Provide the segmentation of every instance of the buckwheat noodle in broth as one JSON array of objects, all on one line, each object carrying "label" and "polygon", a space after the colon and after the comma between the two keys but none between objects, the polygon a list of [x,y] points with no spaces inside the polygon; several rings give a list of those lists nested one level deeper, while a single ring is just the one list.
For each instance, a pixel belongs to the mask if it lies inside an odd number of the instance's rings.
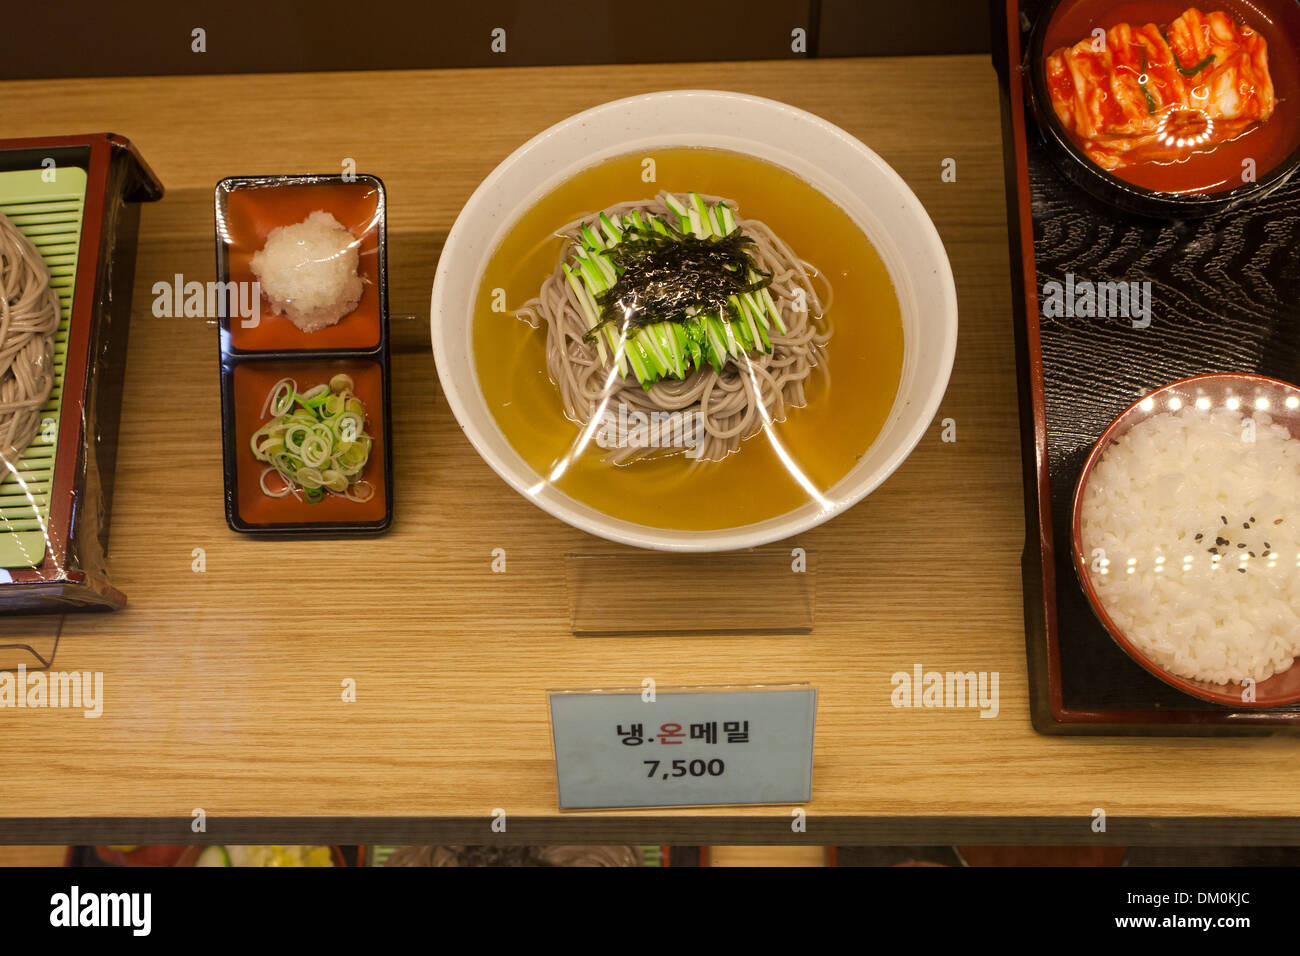
[{"label": "buckwheat noodle in broth", "polygon": [[[817,367],[824,364],[829,331],[818,326],[829,304],[829,289],[815,268],[803,260],[762,221],[741,218],[735,202],[703,195],[700,199],[719,211],[724,204],[747,242],[744,248],[756,272],[770,276],[766,289],[784,327],[770,326],[760,334],[770,341],[771,351],[753,347],[731,355],[720,370],[698,359],[685,377],[663,376],[644,388],[636,375],[620,374],[609,351],[592,340],[591,299],[585,308],[578,284],[568,277],[563,258],[544,282],[539,294],[515,313],[536,328],[545,323],[547,334],[546,356],[549,374],[559,390],[566,416],[584,426],[601,410],[623,404],[629,411],[696,414],[704,429],[696,461],[720,461],[770,422],[783,420],[789,409],[805,405],[804,385]],[[669,194],[661,192],[656,198],[623,203],[604,209],[604,215],[625,226],[635,216],[675,222],[680,215],[681,199],[676,210],[669,206]],[[654,452],[644,447],[617,447],[606,459],[618,465]],[[589,215],[560,229],[557,234],[580,243],[583,226],[598,220]],[[757,333],[750,339],[756,344],[762,340]]]},{"label": "buckwheat noodle in broth", "polygon": [[54,341],[60,319],[60,305],[57,293],[50,285],[49,271],[35,247],[4,215],[0,213],[0,460],[13,467],[39,429],[41,409],[48,398],[54,383]]},{"label": "buckwheat noodle in broth", "polygon": [[[864,226],[818,187],[778,164],[747,154],[709,147],[669,146],[655,151],[655,178],[647,184],[644,150],[616,155],[584,167],[540,192],[505,225],[477,280],[471,334],[473,367],[480,391],[499,433],[546,487],[613,518],[649,527],[698,532],[739,527],[833,500],[833,490],[862,460],[889,420],[900,385],[905,343],[900,302],[887,265]],[[618,279],[602,298],[606,305],[648,305],[630,319],[594,309],[589,292],[602,291],[599,276],[575,274],[585,263],[574,232],[586,227],[610,234],[598,211],[613,211],[613,237],[632,219],[633,234],[646,235],[646,220],[675,202],[680,208],[695,192],[713,219],[719,207],[703,197],[726,197],[720,243],[674,242],[693,257],[736,265],[739,252],[769,276],[760,292],[741,280],[744,322],[724,295],[734,342],[699,338],[699,310],[680,309],[688,292],[708,303],[706,315],[716,332],[718,301],[698,279],[717,280],[718,273],[681,264],[664,250],[655,284],[627,280],[641,260],[606,249]],[[656,323],[687,349],[659,349],[653,368],[635,350]],[[706,433],[701,403],[707,383],[709,424],[718,432],[740,429],[726,439]],[[678,212],[662,225],[682,236],[696,231]],[[620,329],[640,325],[618,359]],[[770,405],[752,402],[756,385]],[[631,288],[647,293],[640,299],[620,295]],[[584,299],[575,316],[576,284]],[[736,405],[725,415],[723,399]]]}]

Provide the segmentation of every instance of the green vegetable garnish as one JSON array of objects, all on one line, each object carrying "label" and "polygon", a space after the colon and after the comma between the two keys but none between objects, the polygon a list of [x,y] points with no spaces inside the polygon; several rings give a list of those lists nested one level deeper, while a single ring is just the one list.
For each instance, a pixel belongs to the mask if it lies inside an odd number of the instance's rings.
[{"label": "green vegetable garnish", "polygon": [[[267,464],[259,479],[261,490],[270,497],[285,497],[300,488],[307,503],[317,503],[330,491],[361,503],[374,496],[374,488],[362,478],[373,442],[364,429],[366,419],[364,405],[353,394],[354,383],[349,376],[341,374],[300,394],[293,379],[283,379],[272,388],[264,410],[273,417],[251,436],[250,445],[255,458]],[[278,474],[285,486],[276,492],[267,487],[266,480],[273,473]]]},{"label": "green vegetable garnish", "polygon": [[1156,112],[1157,106],[1145,83],[1139,83],[1140,87],[1144,95],[1149,114],[1153,114]]},{"label": "green vegetable garnish", "polygon": [[1212,63],[1215,59],[1215,54],[1211,54],[1198,64],[1192,67],[1186,68],[1181,65],[1175,52],[1174,56],[1175,64],[1181,74],[1188,76],[1195,76]]},{"label": "green vegetable garnish", "polygon": [[754,241],[739,230],[733,210],[723,202],[709,206],[696,192],[683,198],[668,194],[664,200],[670,211],[666,218],[635,211],[623,217],[601,213],[594,222],[584,223],[562,268],[589,325],[585,338],[596,345],[603,362],[607,345],[618,358],[621,373],[633,373],[645,389],[661,378],[683,379],[706,364],[720,372],[726,362],[750,351],[771,352],[771,328],[784,335],[786,329],[768,287],[772,277],[756,267],[749,250]]},{"label": "green vegetable garnish", "polygon": [[1198,64],[1192,67],[1184,67],[1181,63],[1175,50],[1169,40],[1168,34],[1162,31],[1162,36],[1168,45],[1176,67],[1183,76],[1195,76],[1212,63],[1215,59],[1215,54],[1210,54]]},{"label": "green vegetable garnish", "polygon": [[1149,114],[1153,115],[1156,112],[1157,106],[1142,77],[1147,77],[1147,67],[1148,61],[1146,51],[1143,49],[1142,58],[1142,68],[1139,80],[1139,85],[1145,97]]}]

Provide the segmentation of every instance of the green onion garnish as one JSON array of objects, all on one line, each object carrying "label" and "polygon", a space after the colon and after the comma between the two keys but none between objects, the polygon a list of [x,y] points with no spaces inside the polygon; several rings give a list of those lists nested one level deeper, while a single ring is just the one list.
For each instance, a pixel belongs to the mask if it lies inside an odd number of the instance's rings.
[{"label": "green onion garnish", "polygon": [[1174,50],[1167,33],[1162,32],[1162,36],[1169,47],[1170,52],[1173,57],[1175,65],[1179,72],[1185,76],[1195,76],[1212,63],[1215,59],[1215,54],[1211,54],[1199,63],[1192,67],[1184,67],[1181,63],[1175,50]]},{"label": "green onion garnish", "polygon": [[[267,464],[258,481],[262,491],[270,497],[283,498],[301,489],[303,500],[311,504],[323,500],[326,491],[360,502],[371,500],[376,490],[362,477],[374,441],[364,430],[366,417],[363,403],[354,395],[352,378],[338,373],[329,382],[299,393],[293,379],[283,379],[272,388],[262,413],[273,417],[253,434],[249,444],[256,459]],[[278,475],[283,485],[277,490],[268,486],[267,479],[273,474]]]},{"label": "green onion garnish", "polygon": [[607,348],[618,356],[621,373],[632,372],[646,389],[661,377],[687,378],[693,370],[709,365],[719,372],[727,361],[750,351],[772,352],[769,329],[786,330],[768,287],[772,277],[757,268],[750,252],[754,240],[741,233],[733,210],[723,202],[711,206],[694,192],[683,199],[668,193],[663,199],[670,212],[665,218],[636,210],[621,218],[602,213],[592,222],[583,223],[563,269],[588,326],[586,340],[595,344],[603,363]]}]

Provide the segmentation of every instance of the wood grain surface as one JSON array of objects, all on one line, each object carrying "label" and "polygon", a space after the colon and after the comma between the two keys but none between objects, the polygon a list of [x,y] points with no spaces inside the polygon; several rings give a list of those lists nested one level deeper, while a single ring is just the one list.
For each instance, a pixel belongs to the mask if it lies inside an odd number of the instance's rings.
[{"label": "wood grain surface", "polygon": [[[998,105],[994,71],[985,56],[773,63],[17,82],[0,84],[7,136],[110,130],[132,137],[167,186],[167,198],[143,211],[111,548],[111,574],[131,603],[119,614],[68,618],[54,668],[104,672],[104,712],[96,721],[69,710],[0,710],[7,760],[0,795],[0,835],[9,842],[181,840],[201,807],[213,841],[229,819],[307,818],[340,842],[378,834],[408,842],[457,828],[457,842],[543,838],[669,840],[694,828],[734,843],[898,842],[912,839],[1087,842],[1094,807],[1116,821],[1146,819],[1156,841],[1181,839],[1177,820],[1236,821],[1293,814],[1300,777],[1293,740],[1061,740],[1037,736],[1029,726],[1020,571],[1023,519]],[[619,96],[669,87],[724,87],[779,98],[829,118],[877,150],[912,186],[940,229],[956,275],[962,322],[955,370],[938,418],[904,466],[866,501],[796,542],[818,552],[816,627],[811,635],[576,639],[568,633],[563,554],[607,546],[545,515],[508,488],[472,451],[440,396],[426,326],[434,263],[456,213],[480,179],[525,139],[573,112]],[[388,184],[391,297],[394,319],[396,522],[385,538],[345,543],[256,541],[230,533],[223,520],[216,332],[206,321],[152,317],[153,282],[213,277],[212,186],[227,174],[337,171],[346,157]],[[664,686],[809,680],[820,688],[814,789],[806,833],[791,833],[789,807],[558,815],[544,690],[637,685],[647,676]],[[974,710],[893,708],[891,674],[924,669],[998,672],[1001,710],[992,720]],[[491,549],[507,548],[507,573],[490,573]],[[512,821],[505,836],[489,830],[496,807]],[[957,442],[940,441],[941,419],[955,420]],[[943,159],[956,159],[957,182],[941,182]],[[346,678],[357,681],[356,703],[339,699]],[[191,571],[194,548],[205,549],[206,572]]]},{"label": "wood grain surface", "polygon": [[61,867],[64,863],[68,848],[57,845],[47,845],[41,846],[34,845],[30,846],[0,846],[0,867],[30,867],[34,866],[47,867]]}]

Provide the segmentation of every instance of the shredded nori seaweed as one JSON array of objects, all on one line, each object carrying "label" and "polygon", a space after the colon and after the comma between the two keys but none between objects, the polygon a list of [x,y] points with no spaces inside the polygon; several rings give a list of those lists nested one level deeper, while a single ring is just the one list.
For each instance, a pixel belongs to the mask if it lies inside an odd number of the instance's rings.
[{"label": "shredded nori seaweed", "polygon": [[[748,251],[755,241],[737,229],[726,236],[703,238],[671,231],[670,235],[625,233],[623,241],[605,253],[620,272],[618,280],[596,299],[601,310],[599,322],[584,335],[591,342],[598,331],[611,321],[627,329],[629,334],[647,325],[663,321],[686,323],[688,309],[695,308],[701,316],[729,312],[729,297],[759,290],[771,284],[772,275],[756,268]],[[750,279],[751,270],[758,278]]]}]

